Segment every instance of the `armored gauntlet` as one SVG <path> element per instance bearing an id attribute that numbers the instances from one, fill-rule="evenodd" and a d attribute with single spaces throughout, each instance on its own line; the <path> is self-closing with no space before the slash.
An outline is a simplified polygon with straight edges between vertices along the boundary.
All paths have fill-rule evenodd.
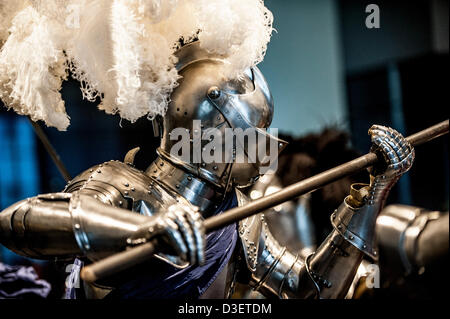
<path id="1" fill-rule="evenodd" d="M 402 175 L 409 170 L 412 165 L 415 155 L 413 147 L 410 144 L 402 135 L 393 129 L 382 126 L 374 125 L 369 131 L 373 145 L 372 149 L 381 159 L 377 165 L 370 169 L 370 185 L 354 184 L 351 189 L 350 194 L 339 208 L 332 216 L 331 220 L 334 227 L 339 233 L 357 248 L 373 258 L 377 259 L 377 253 L 375 243 L 375 232 L 376 220 L 385 203 L 387 197 L 391 189 Z"/>

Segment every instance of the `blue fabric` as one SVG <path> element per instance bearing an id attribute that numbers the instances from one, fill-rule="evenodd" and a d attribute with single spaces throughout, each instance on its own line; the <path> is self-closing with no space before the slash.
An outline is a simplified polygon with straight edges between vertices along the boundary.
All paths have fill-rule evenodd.
<path id="1" fill-rule="evenodd" d="M 46 298 L 51 290 L 51 285 L 44 280 L 40 280 L 32 267 L 16 266 L 11 266 L 0 263 L 0 299 L 17 299 Z"/>
<path id="2" fill-rule="evenodd" d="M 107 298 L 129 299 L 127 298 L 140 299 L 150 299 L 154 298 L 163 299 L 181 298 L 196 299 L 202 295 L 214 281 L 229 261 L 233 253 L 238 237 L 236 223 L 217 231 L 210 233 L 205 237 L 207 241 L 205 254 L 206 258 L 206 263 L 202 266 L 190 266 L 181 270 L 171 265 L 157 259 L 147 264 L 136 273 L 124 284 L 115 289 Z M 233 191 L 213 215 L 217 215 L 237 206 L 237 198 Z"/>

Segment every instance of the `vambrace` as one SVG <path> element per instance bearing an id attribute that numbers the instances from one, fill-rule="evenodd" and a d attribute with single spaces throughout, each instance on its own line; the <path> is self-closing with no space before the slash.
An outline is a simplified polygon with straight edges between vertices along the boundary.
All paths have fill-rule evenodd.
<path id="1" fill-rule="evenodd" d="M 375 232 L 376 221 L 381 205 L 379 197 L 371 198 L 375 187 L 362 184 L 354 184 L 351 188 L 350 194 L 332 215 L 331 220 L 334 229 L 316 251 L 304 260 L 288 251 L 277 242 L 270 233 L 263 217 L 246 219 L 241 225 L 240 234 L 243 241 L 247 264 L 252 274 L 252 286 L 263 294 L 285 298 L 344 298 L 348 291 L 356 274 L 364 255 L 377 259 L 376 241 Z M 261 235 L 259 241 L 254 239 L 259 232 Z"/>
<path id="2" fill-rule="evenodd" d="M 81 252 L 75 240 L 71 216 L 69 210 L 69 204 L 72 194 L 58 193 L 56 194 L 42 195 L 19 202 L 6 209 L 0 213 L 0 243 L 9 249 L 20 255 L 37 259 L 68 258 L 74 255 L 79 255 Z"/>
<path id="3" fill-rule="evenodd" d="M 136 238 L 145 237 L 145 225 L 155 218 L 147 217 L 123 209 L 110 206 L 88 196 L 84 196 L 77 194 L 57 193 L 55 194 L 43 195 L 20 202 L 0 213 L 0 243 L 4 245 L 9 249 L 21 255 L 31 258 L 40 259 L 63 258 L 72 258 L 76 256 L 86 256 L 92 260 L 97 260 L 114 253 L 125 249 L 130 242 L 130 237 Z"/>

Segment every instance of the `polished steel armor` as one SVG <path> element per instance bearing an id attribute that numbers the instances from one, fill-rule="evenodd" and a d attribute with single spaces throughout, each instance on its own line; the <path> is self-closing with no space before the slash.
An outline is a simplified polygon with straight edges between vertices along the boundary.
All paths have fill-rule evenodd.
<path id="1" fill-rule="evenodd" d="M 376 231 L 379 237 L 378 243 L 383 262 L 389 261 L 391 269 L 401 275 L 406 275 L 416 272 L 448 254 L 449 244 L 449 212 L 430 211 L 417 207 L 402 205 L 390 205 L 383 210 L 377 220 Z"/>
<path id="2" fill-rule="evenodd" d="M 259 168 L 267 161 L 263 158 L 253 164 L 248 159 L 249 148 L 255 145 L 237 145 L 240 141 L 235 141 L 231 149 L 226 149 L 224 143 L 222 151 L 223 157 L 222 161 L 209 163 L 200 161 L 196 164 L 194 160 L 196 150 L 195 145 L 191 145 L 190 161 L 183 161 L 173 155 L 172 148 L 179 141 L 171 137 L 175 129 L 184 128 L 192 142 L 196 134 L 201 134 L 209 138 L 207 128 L 215 128 L 219 130 L 224 138 L 226 129 L 254 129 L 269 147 L 271 140 L 277 147 L 277 154 L 288 144 L 269 134 L 265 129 L 270 126 L 273 116 L 273 99 L 265 79 L 257 67 L 249 69 L 241 78 L 228 80 L 226 76 L 227 64 L 223 57 L 211 54 L 200 47 L 199 42 L 195 42 L 185 46 L 177 54 L 179 60 L 177 68 L 181 77 L 178 88 L 173 92 L 168 110 L 162 124 L 163 130 L 161 146 L 158 151 L 161 157 L 169 160 L 195 175 L 212 183 L 220 188 L 230 189 L 232 184 L 237 187 L 242 187 L 250 185 L 260 176 Z M 241 147 L 245 152 L 243 161 L 236 162 L 236 147 Z M 207 143 L 211 141 L 212 137 L 201 141 L 197 149 L 203 149 Z M 200 127 L 194 127 L 194 120 L 201 120 Z"/>
<path id="3" fill-rule="evenodd" d="M 249 201 L 238 189 L 254 182 L 260 175 L 259 169 L 263 162 L 249 163 L 206 163 L 182 160 L 172 154 L 171 149 L 176 141 L 170 138 L 174 128 L 186 129 L 192 141 L 202 128 L 254 128 L 263 135 L 266 143 L 277 141 L 277 153 L 286 145 L 264 130 L 270 125 L 273 113 L 273 101 L 266 82 L 257 68 L 252 68 L 240 79 L 229 80 L 223 75 L 226 65 L 222 57 L 202 50 L 197 42 L 185 46 L 178 53 L 179 61 L 177 66 L 181 76 L 179 87 L 173 92 L 167 116 L 162 120 L 162 142 L 158 151 L 159 157 L 144 173 L 132 166 L 137 150 L 130 151 L 123 162 L 113 161 L 96 166 L 81 174 L 68 184 L 63 193 L 39 196 L 14 205 L 0 214 L 0 242 L 18 253 L 32 258 L 71 257 L 82 255 L 94 260 L 145 242 L 157 235 L 163 235 L 181 258 L 174 256 L 159 254 L 158 258 L 182 268 L 189 264 L 202 263 L 205 243 L 202 217 L 208 217 L 220 204 L 227 192 L 235 191 L 240 206 Z M 263 214 L 240 221 L 238 229 L 241 245 L 236 248 L 236 253 L 243 258 L 250 285 L 265 294 L 285 298 L 337 298 L 345 296 L 364 254 L 375 257 L 374 231 L 376 219 L 390 189 L 402 173 L 408 170 L 414 158 L 414 150 L 402 136 L 393 130 L 375 125 L 369 133 L 376 148 L 384 157 L 387 167 L 373 170 L 370 184 L 354 189 L 343 205 L 332 217 L 334 230 L 315 252 L 304 258 L 280 245 L 268 230 Z M 216 285 L 233 288 L 233 284 L 222 285 L 219 280 L 234 281 L 237 263 L 229 264 L 210 289 Z M 193 120 L 201 120 L 204 127 L 194 128 Z M 223 291 L 221 296 L 231 296 L 230 292 Z"/>

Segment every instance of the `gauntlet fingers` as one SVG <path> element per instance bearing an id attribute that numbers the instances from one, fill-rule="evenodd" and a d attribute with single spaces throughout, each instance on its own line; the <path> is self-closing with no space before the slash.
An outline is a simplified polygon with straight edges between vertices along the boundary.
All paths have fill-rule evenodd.
<path id="1" fill-rule="evenodd" d="M 409 170 L 414 159 L 414 149 L 408 141 L 398 132 L 394 129 L 377 125 L 373 125 L 369 131 L 372 141 L 375 146 L 383 155 L 387 163 L 388 167 L 385 173 L 399 175 L 404 173 Z"/>
<path id="2" fill-rule="evenodd" d="M 193 229 L 196 246 L 197 250 L 196 253 L 197 261 L 200 265 L 204 264 L 205 260 L 205 243 L 206 245 L 205 236 L 205 230 L 203 224 L 203 219 L 200 213 L 196 212 L 197 211 L 186 210 L 187 216 L 192 229 Z"/>
<path id="3" fill-rule="evenodd" d="M 405 154 L 405 158 L 414 151 L 414 149 L 410 143 L 404 138 L 402 134 L 401 134 L 397 131 L 391 128 L 388 131 L 388 132 L 392 138 L 393 137 L 394 139 L 402 149 L 403 150 Z"/>
<path id="4" fill-rule="evenodd" d="M 386 161 L 388 166 L 399 162 L 399 158 L 397 154 L 393 149 L 391 145 L 381 136 L 376 134 L 373 134 L 371 140 L 372 138 L 372 142 L 376 147 L 383 155 Z"/>
<path id="5" fill-rule="evenodd" d="M 179 229 L 179 225 L 175 221 L 177 218 L 173 212 L 169 212 L 166 217 L 168 217 L 166 221 L 167 225 L 166 229 L 167 231 L 167 236 L 171 245 L 179 256 L 184 260 L 188 260 L 188 249 L 184 241 Z"/>
<path id="6" fill-rule="evenodd" d="M 409 151 L 405 146 L 403 143 L 403 147 L 395 137 L 391 131 L 387 130 L 382 130 L 374 129 L 376 130 L 372 130 L 372 133 L 380 137 L 385 143 L 389 144 L 390 148 L 397 154 L 399 161 L 402 161 L 407 155 Z"/>
<path id="7" fill-rule="evenodd" d="M 188 261 L 192 264 L 196 264 L 196 256 L 197 256 L 196 252 L 197 248 L 196 243 L 194 237 L 194 233 L 189 222 L 187 217 L 185 211 L 178 209 L 174 213 L 176 217 L 177 217 L 175 221 L 178 225 L 182 236 L 186 244 L 188 251 Z"/>

